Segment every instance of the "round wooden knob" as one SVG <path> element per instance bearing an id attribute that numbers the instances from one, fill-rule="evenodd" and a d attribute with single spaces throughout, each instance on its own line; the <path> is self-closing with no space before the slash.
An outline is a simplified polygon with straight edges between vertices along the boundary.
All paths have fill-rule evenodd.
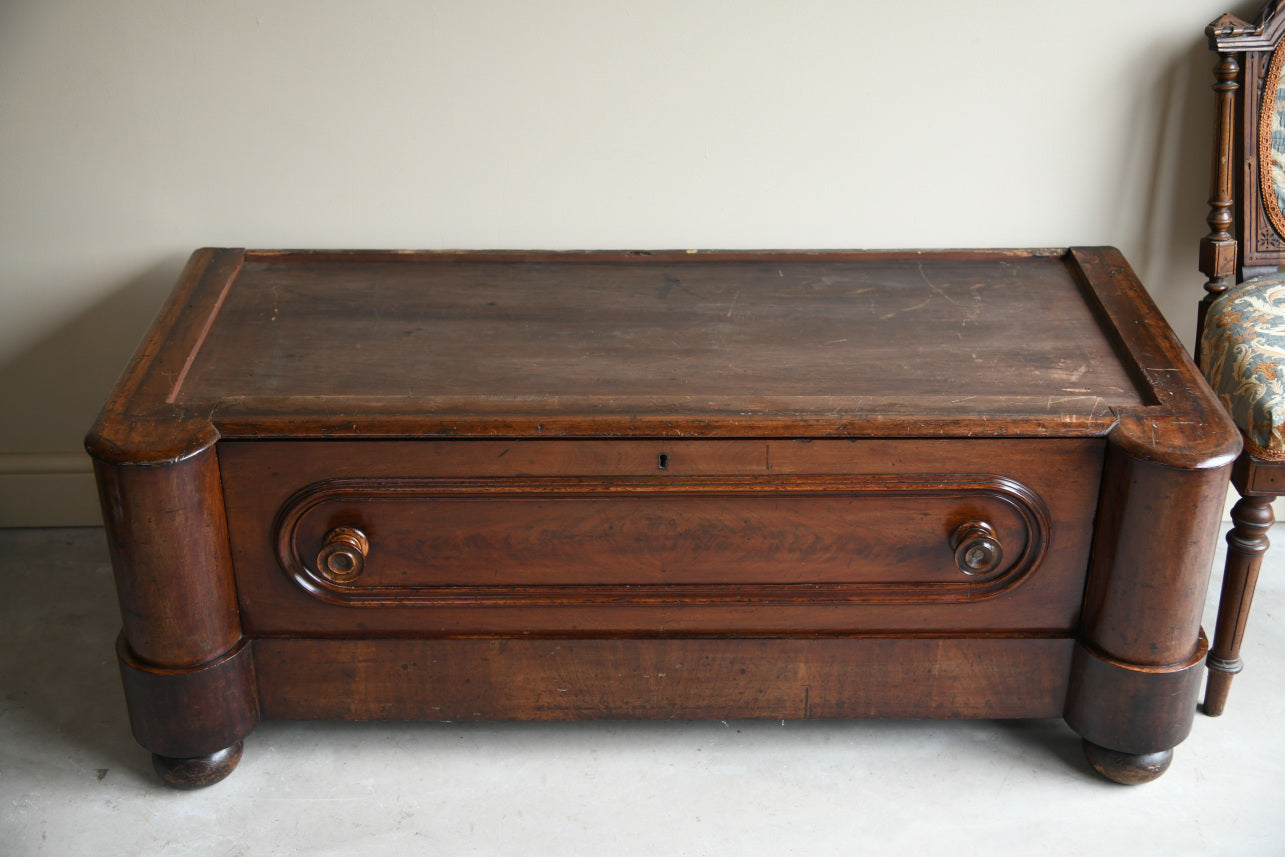
<path id="1" fill-rule="evenodd" d="M 984 522 L 970 521 L 959 526 L 952 535 L 951 542 L 957 566 L 964 574 L 979 575 L 990 573 L 999 567 L 1003 558 L 1003 548 L 992 526 Z"/>
<path id="2" fill-rule="evenodd" d="M 369 550 L 369 540 L 359 529 L 344 526 L 330 530 L 327 534 L 317 558 L 317 567 L 321 574 L 330 581 L 340 583 L 350 582 L 363 572 L 365 558 Z"/>

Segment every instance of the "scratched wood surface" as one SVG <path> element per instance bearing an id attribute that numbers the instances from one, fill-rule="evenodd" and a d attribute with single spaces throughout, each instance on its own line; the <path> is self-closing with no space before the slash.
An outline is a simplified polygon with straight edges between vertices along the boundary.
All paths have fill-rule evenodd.
<path id="1" fill-rule="evenodd" d="M 1147 404 L 1087 289 L 1062 253 L 922 254 L 260 254 L 247 253 L 168 397 L 182 406 L 221 401 L 278 412 L 332 412 L 350 402 L 410 412 L 585 414 L 723 413 L 853 417 L 923 410 L 945 417 L 960 415 L 1099 416 L 1112 409 Z"/>

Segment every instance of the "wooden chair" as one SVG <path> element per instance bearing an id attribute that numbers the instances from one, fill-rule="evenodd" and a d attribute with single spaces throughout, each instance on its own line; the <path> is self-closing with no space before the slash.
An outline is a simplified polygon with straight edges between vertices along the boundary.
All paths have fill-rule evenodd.
<path id="1" fill-rule="evenodd" d="M 1199 310 L 1197 360 L 1245 438 L 1245 450 L 1234 467 L 1232 483 L 1241 496 L 1235 506 L 1214 640 L 1207 662 L 1210 669 L 1203 710 L 1212 717 L 1223 713 L 1232 678 L 1242 669 L 1240 649 L 1263 554 L 1269 546 L 1267 535 L 1274 520 L 1271 502 L 1285 491 L 1285 269 L 1285 87 L 1281 86 L 1285 49 L 1277 49 L 1285 28 L 1285 2 L 1271 0 L 1251 24 L 1228 13 L 1206 28 L 1211 49 L 1218 52 L 1215 74 L 1216 111 L 1209 223 L 1212 231 L 1201 242 L 1200 269 L 1209 278 Z"/>

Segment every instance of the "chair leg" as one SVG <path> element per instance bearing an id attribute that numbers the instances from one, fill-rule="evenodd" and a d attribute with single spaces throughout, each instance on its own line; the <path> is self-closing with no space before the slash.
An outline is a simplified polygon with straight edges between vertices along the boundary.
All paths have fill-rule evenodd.
<path id="1" fill-rule="evenodd" d="M 1269 545 L 1267 533 L 1275 519 L 1271 505 L 1275 497 L 1268 495 L 1242 497 L 1232 509 L 1233 528 L 1227 535 L 1228 549 L 1213 645 L 1207 659 L 1209 674 L 1203 709 L 1208 716 L 1219 716 L 1224 710 L 1232 679 L 1244 667 L 1239 654 L 1263 556 Z"/>

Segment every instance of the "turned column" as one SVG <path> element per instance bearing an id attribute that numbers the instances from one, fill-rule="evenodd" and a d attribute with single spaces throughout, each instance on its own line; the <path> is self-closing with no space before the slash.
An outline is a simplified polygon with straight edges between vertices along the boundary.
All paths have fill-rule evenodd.
<path id="1" fill-rule="evenodd" d="M 91 444 L 107 533 L 124 628 L 116 646 L 133 733 L 140 744 L 153 752 L 156 770 L 170 784 L 184 789 L 207 785 L 228 775 L 239 760 L 241 741 L 258 721 L 258 706 L 249 644 L 242 636 L 215 450 L 212 442 L 194 451 L 186 450 L 170 461 L 126 461 Z"/>
<path id="2" fill-rule="evenodd" d="M 1125 418 L 1110 437 L 1079 638 L 1074 657 L 1065 713 L 1066 721 L 1084 738 L 1087 758 L 1104 776 L 1122 783 L 1146 782 L 1162 774 L 1172 758 L 1172 748 L 1186 738 L 1193 722 L 1207 644 L 1199 628 L 1233 455 L 1222 454 L 1208 459 L 1165 444 L 1164 432 L 1146 418 Z"/>
<path id="3" fill-rule="evenodd" d="M 210 422 L 207 404 L 183 405 L 181 390 L 190 362 L 244 257 L 241 251 L 204 249 L 193 253 L 178 283 L 117 384 L 85 441 L 93 459 L 123 622 L 117 650 L 132 730 L 139 743 L 152 752 L 157 770 L 172 785 L 189 788 L 213 783 L 230 773 L 240 756 L 241 739 L 256 725 L 259 715 L 251 647 L 242 634 L 217 457 L 218 432 Z"/>
<path id="4" fill-rule="evenodd" d="M 1234 53 L 1222 52 L 1214 69 L 1215 112 L 1208 222 L 1211 231 L 1200 242 L 1199 268 L 1208 278 L 1205 287 L 1206 294 L 1198 306 L 1196 360 L 1200 360 L 1200 336 L 1209 305 L 1229 288 L 1236 276 L 1238 246 L 1232 230 L 1235 225 L 1233 179 L 1234 152 L 1235 98 L 1239 85 L 1240 66 Z"/>
<path id="5" fill-rule="evenodd" d="M 1243 669 L 1243 663 L 1239 655 L 1263 556 L 1269 546 L 1267 534 L 1274 521 L 1272 506 L 1275 497 L 1270 495 L 1251 495 L 1242 497 L 1234 506 L 1232 512 L 1233 528 L 1227 534 L 1228 547 L 1213 646 L 1206 661 L 1209 669 L 1204 705 L 1204 712 L 1211 716 L 1222 715 L 1233 677 Z"/>

